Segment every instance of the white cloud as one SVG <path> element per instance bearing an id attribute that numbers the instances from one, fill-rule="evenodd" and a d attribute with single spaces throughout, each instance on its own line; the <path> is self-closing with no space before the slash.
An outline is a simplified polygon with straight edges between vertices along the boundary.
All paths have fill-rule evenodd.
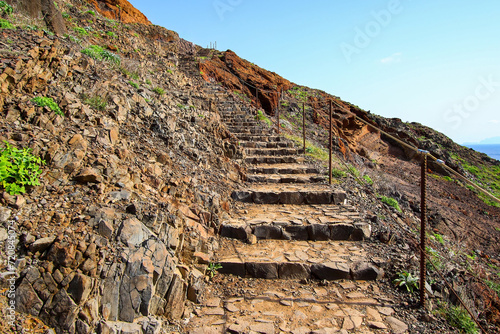
<path id="1" fill-rule="evenodd" d="M 500 120 L 489 120 L 488 123 L 497 124 L 499 124 L 500 122 Z"/>
<path id="2" fill-rule="evenodd" d="M 397 52 L 388 57 L 381 59 L 380 62 L 384 64 L 388 64 L 397 62 L 401 62 L 402 54 L 401 52 Z"/>

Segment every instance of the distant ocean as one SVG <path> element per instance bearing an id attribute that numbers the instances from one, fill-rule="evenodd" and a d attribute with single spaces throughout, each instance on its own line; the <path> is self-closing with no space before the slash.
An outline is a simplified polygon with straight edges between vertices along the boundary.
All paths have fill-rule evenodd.
<path id="1" fill-rule="evenodd" d="M 475 150 L 476 151 L 481 152 L 486 154 L 492 158 L 498 160 L 500 160 L 500 144 L 468 144 L 466 146 Z"/>

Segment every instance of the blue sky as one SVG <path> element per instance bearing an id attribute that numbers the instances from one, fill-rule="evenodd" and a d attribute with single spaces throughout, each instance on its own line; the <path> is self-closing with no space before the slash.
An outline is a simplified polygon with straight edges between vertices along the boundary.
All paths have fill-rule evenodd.
<path id="1" fill-rule="evenodd" d="M 202 46 L 216 42 L 219 50 L 231 49 L 240 56 L 297 84 L 323 90 L 379 115 L 400 118 L 404 121 L 420 122 L 446 134 L 458 143 L 479 141 L 500 135 L 500 46 L 498 34 L 500 30 L 500 0 L 484 0 L 480 2 L 441 0 L 432 1 L 392 0 L 351 1 L 323 0 L 311 1 L 209 0 L 172 1 L 166 0 L 128 0 L 154 23 L 177 32 L 181 37 Z"/>

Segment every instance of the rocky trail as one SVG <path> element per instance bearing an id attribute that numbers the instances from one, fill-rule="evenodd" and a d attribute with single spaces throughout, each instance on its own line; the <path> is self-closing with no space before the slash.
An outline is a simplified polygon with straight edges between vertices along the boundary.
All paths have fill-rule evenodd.
<path id="1" fill-rule="evenodd" d="M 187 327 L 190 333 L 329 333 L 353 331 L 362 333 L 383 332 L 403 333 L 409 327 L 394 316 L 393 301 L 381 293 L 376 281 L 383 277 L 383 271 L 375 264 L 383 264 L 384 260 L 366 251 L 362 241 L 371 237 L 371 226 L 355 207 L 347 204 L 346 193 L 339 188 L 327 184 L 320 168 L 308 164 L 301 149 L 295 148 L 293 143 L 273 134 L 269 128 L 264 127 L 245 111 L 235 112 L 231 104 L 227 104 L 222 117 L 245 151 L 244 160 L 248 166 L 245 186 L 233 192 L 234 208 L 230 218 L 221 224 L 219 248 L 211 262 L 222 265 L 215 277 L 203 303 L 195 308 Z"/>

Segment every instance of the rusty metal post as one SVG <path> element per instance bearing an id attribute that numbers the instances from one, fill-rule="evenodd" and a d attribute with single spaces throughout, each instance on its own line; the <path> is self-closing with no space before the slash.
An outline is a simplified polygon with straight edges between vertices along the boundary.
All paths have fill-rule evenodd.
<path id="1" fill-rule="evenodd" d="M 305 101 L 303 104 L 303 144 L 304 156 L 306 153 L 306 137 L 305 120 Z"/>
<path id="2" fill-rule="evenodd" d="M 278 102 L 277 113 L 277 124 L 278 128 L 277 131 L 279 137 L 280 134 L 280 109 L 279 104 Z"/>
<path id="3" fill-rule="evenodd" d="M 425 308 L 425 296 L 426 268 L 426 264 L 425 241 L 426 237 L 425 233 L 426 229 L 426 179 L 427 161 L 427 157 L 428 151 L 420 150 L 418 152 L 422 153 L 421 174 L 421 215 L 420 248 L 420 305 Z"/>
<path id="4" fill-rule="evenodd" d="M 332 182 L 332 102 L 330 99 L 329 108 L 329 183 L 331 186 Z"/>

